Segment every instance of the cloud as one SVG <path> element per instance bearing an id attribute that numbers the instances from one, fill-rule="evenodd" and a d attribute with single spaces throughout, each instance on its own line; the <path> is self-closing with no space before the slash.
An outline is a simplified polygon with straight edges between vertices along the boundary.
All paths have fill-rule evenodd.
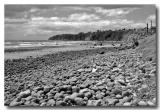
<path id="1" fill-rule="evenodd" d="M 153 15 L 148 16 L 147 20 L 150 20 L 155 21 L 156 19 L 156 15 L 153 14 Z"/>
<path id="2" fill-rule="evenodd" d="M 121 8 L 109 9 L 105 9 L 101 7 L 97 7 L 95 8 L 94 8 L 97 13 L 100 13 L 107 16 L 117 16 L 124 15 L 128 14 L 133 11 L 138 9 L 140 8 Z"/>
<path id="3" fill-rule="evenodd" d="M 15 24 L 19 24 L 20 22 L 20 24 L 28 22 L 28 19 L 20 18 L 10 19 L 12 18 L 5 18 L 5 23 L 7 24 L 11 23 Z"/>
<path id="4" fill-rule="evenodd" d="M 68 21 L 89 21 L 96 20 L 100 19 L 100 17 L 94 14 L 80 13 L 77 14 L 76 12 L 75 14 L 71 14 L 68 18 Z"/>

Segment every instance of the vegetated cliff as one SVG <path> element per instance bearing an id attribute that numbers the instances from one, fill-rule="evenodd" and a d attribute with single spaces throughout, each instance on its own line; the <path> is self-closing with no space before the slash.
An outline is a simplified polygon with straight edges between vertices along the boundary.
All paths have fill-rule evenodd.
<path id="1" fill-rule="evenodd" d="M 125 29 L 116 30 L 112 31 L 114 30 L 106 30 L 104 31 L 98 30 L 95 32 L 89 32 L 85 33 L 81 32 L 77 34 L 61 34 L 50 37 L 48 40 L 55 40 L 72 41 L 85 41 L 83 40 L 88 41 L 127 41 L 133 38 L 134 37 L 139 38 L 137 39 L 142 39 L 147 36 L 151 34 L 156 33 L 156 27 L 155 27 L 151 30 L 150 28 L 147 33 L 146 28 L 136 29 L 127 29 L 123 28 Z"/>
<path id="2" fill-rule="evenodd" d="M 49 40 L 67 40 L 71 41 L 69 40 L 76 41 L 84 40 L 91 41 L 96 41 L 94 40 L 103 41 L 103 40 L 110 41 L 119 41 L 123 38 L 124 34 L 129 33 L 127 32 L 131 31 L 131 29 L 127 30 L 123 29 L 119 30 L 117 30 L 111 31 L 113 30 L 108 30 L 104 31 L 98 30 L 95 32 L 89 32 L 85 33 L 81 32 L 77 34 L 62 34 L 53 36 L 48 39 Z"/>

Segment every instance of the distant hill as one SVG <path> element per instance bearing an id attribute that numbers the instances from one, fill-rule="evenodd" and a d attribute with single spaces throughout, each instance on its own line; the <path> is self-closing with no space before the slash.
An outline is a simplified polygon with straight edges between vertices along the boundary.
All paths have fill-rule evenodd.
<path id="1" fill-rule="evenodd" d="M 128 40 L 133 37 L 138 37 L 139 40 L 140 38 L 146 36 L 144 35 L 148 35 L 146 33 L 146 29 L 144 28 L 142 29 L 127 29 L 113 30 L 115 31 L 111 30 L 106 30 L 104 31 L 98 30 L 95 32 L 89 32 L 85 33 L 81 32 L 77 34 L 62 34 L 53 36 L 48 39 L 49 40 L 56 40 L 71 41 L 119 41 L 123 40 L 124 41 Z"/>
<path id="2" fill-rule="evenodd" d="M 78 41 L 84 40 L 87 41 L 96 41 L 94 40 L 103 41 L 103 40 L 110 41 L 118 41 L 122 39 L 123 35 L 129 31 L 130 30 L 121 29 L 123 30 L 117 30 L 113 31 L 111 30 L 103 31 L 97 30 L 96 32 L 92 32 L 84 33 L 83 32 L 76 34 L 62 34 L 53 36 L 48 39 L 51 40 L 67 40 L 71 41 L 69 40 Z"/>

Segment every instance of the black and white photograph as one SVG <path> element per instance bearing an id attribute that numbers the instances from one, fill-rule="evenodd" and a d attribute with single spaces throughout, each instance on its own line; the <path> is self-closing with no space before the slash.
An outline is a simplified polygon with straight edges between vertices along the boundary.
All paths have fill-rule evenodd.
<path id="1" fill-rule="evenodd" d="M 4 7 L 4 106 L 11 107 L 93 107 L 157 107 L 157 92 L 158 88 L 157 81 L 157 36 L 157 9 L 156 5 L 152 4 L 141 5 L 111 4 L 50 4 L 5 4 Z"/>

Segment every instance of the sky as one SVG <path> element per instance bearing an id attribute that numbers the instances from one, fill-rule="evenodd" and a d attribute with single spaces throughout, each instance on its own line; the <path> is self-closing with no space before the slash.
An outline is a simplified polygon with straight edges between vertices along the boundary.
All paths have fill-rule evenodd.
<path id="1" fill-rule="evenodd" d="M 5 22 L 5 40 L 46 40 L 50 37 L 54 35 L 63 34 L 76 34 L 80 32 L 92 32 L 98 30 L 107 30 L 111 29 L 112 30 L 126 28 L 143 28 L 145 27 L 147 22 L 148 22 L 150 27 L 150 21 L 152 20 L 154 26 L 156 23 L 156 7 L 153 5 L 21 5 L 11 5 L 7 4 L 9 5 L 5 5 L 5 10 L 4 14 L 5 18 L 4 24 Z"/>

